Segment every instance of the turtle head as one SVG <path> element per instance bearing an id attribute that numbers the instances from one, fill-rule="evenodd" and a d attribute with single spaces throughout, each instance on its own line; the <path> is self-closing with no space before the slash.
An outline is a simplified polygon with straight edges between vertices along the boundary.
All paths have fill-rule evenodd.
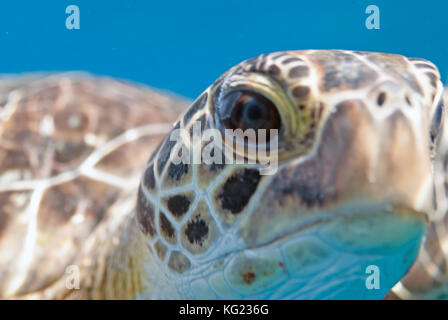
<path id="1" fill-rule="evenodd" d="M 162 266 L 173 279 L 181 296 L 207 298 L 382 298 L 406 272 L 416 258 L 431 207 L 432 194 L 431 139 L 437 137 L 437 124 L 431 125 L 432 118 L 437 118 L 437 107 L 442 91 L 438 71 L 431 63 L 421 59 L 408 59 L 399 55 L 331 50 L 325 51 L 310 50 L 266 54 L 246 61 L 229 70 L 201 95 L 186 112 L 149 162 L 143 177 L 139 195 L 138 220 Z"/>

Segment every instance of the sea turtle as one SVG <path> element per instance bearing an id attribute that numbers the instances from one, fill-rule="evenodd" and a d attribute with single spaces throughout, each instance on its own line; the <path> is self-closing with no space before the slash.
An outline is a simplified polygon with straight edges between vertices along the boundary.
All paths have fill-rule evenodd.
<path id="1" fill-rule="evenodd" d="M 373 298 L 439 298 L 447 295 L 447 205 L 445 176 L 448 148 L 443 102 L 443 88 L 437 68 L 429 61 L 392 54 L 338 50 L 303 50 L 265 54 L 242 62 L 225 73 L 190 105 L 186 99 L 129 83 L 81 73 L 41 74 L 3 77 L 0 81 L 0 298 L 75 299 L 156 298 L 292 299 Z M 202 132 L 214 128 L 225 138 L 228 129 L 276 129 L 264 145 L 251 146 L 278 156 L 278 169 L 264 172 L 264 160 L 236 147 L 250 145 L 237 136 L 209 154 L 225 151 L 232 157 L 218 156 L 224 162 L 192 163 L 175 161 L 175 157 L 204 151 L 213 140 L 199 139 L 195 126 Z M 176 129 L 185 129 L 175 140 L 169 132 Z M 246 160 L 245 164 L 235 163 L 236 154 Z"/>

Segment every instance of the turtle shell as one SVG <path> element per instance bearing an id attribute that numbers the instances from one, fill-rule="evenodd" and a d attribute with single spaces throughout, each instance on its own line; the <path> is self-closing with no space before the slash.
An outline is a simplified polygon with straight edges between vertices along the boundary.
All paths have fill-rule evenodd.
<path id="1" fill-rule="evenodd" d="M 97 230 L 132 213 L 140 176 L 149 157 L 179 115 L 190 103 L 185 99 L 144 87 L 104 77 L 96 77 L 82 73 L 65 73 L 49 75 L 35 74 L 0 78 L 0 297 L 17 297 L 42 291 L 64 275 L 67 267 L 76 261 L 86 242 L 95 240 Z M 121 210 L 109 210 L 119 205 Z"/>

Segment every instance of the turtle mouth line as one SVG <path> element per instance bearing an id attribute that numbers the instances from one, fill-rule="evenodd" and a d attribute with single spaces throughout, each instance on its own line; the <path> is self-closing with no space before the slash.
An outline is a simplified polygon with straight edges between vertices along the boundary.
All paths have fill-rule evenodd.
<path id="1" fill-rule="evenodd" d="M 415 210 L 408 206 L 397 204 L 395 205 L 373 205 L 346 207 L 323 212 L 316 217 L 308 219 L 291 229 L 271 239 L 263 241 L 258 244 L 245 248 L 248 249 L 254 249 L 266 247 L 289 239 L 299 234 L 306 232 L 310 232 L 320 226 L 324 227 L 339 219 L 343 219 L 348 223 L 352 220 L 357 220 L 370 217 L 379 213 L 385 214 L 396 215 L 410 218 L 414 220 L 422 220 L 426 224 L 429 219 L 426 213 Z"/>

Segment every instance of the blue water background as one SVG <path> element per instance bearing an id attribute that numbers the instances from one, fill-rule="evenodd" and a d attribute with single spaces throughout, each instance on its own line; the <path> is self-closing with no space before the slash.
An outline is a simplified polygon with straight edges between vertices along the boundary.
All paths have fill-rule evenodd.
<path id="1" fill-rule="evenodd" d="M 438 65 L 445 83 L 448 70 L 448 2 L 439 0 L 412 1 L 384 0 L 307 1 L 259 0 L 194 1 L 82 0 L 27 1 L 19 0 L 2 0 L 0 4 L 0 73 L 15 73 L 33 71 L 83 70 L 132 80 L 194 98 L 228 68 L 241 61 L 262 53 L 289 49 L 334 48 L 389 52 L 427 58 Z M 370 3 L 380 7 L 380 30 L 368 30 L 365 26 L 365 9 Z M 66 17 L 65 8 L 73 3 L 80 8 L 80 30 L 68 30 L 65 26 Z"/>

